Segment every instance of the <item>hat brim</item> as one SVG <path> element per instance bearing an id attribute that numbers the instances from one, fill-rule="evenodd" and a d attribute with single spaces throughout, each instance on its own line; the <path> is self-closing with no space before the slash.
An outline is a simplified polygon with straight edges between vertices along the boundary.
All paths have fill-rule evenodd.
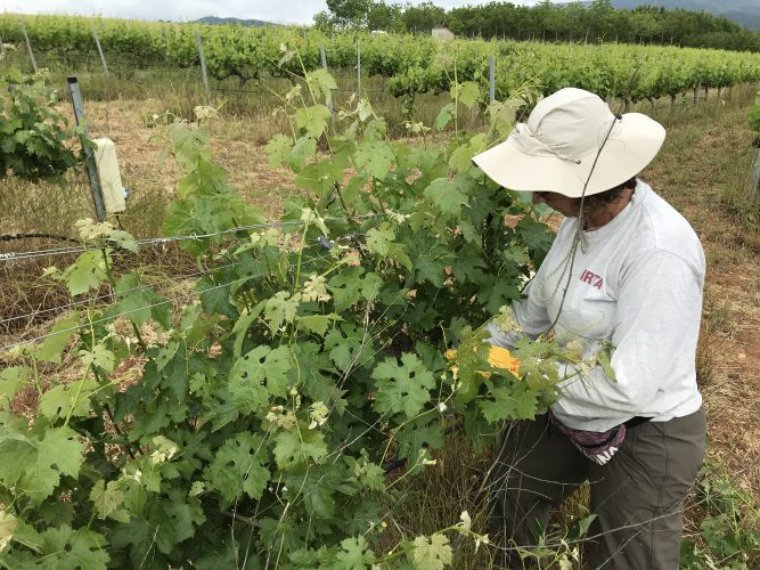
<path id="1" fill-rule="evenodd" d="M 576 199 L 584 195 L 593 195 L 612 189 L 639 174 L 657 155 L 665 139 L 665 129 L 658 123 L 647 116 L 639 113 L 626 113 L 600 152 L 596 150 L 574 161 L 554 155 L 535 155 L 527 154 L 515 144 L 512 135 L 505 141 L 474 157 L 473 161 L 488 176 L 504 188 L 517 191 L 545 191 L 554 192 Z"/>

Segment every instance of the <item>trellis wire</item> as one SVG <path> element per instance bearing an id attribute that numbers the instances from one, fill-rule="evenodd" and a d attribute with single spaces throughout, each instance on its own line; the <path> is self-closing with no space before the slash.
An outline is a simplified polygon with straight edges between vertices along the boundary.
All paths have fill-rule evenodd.
<path id="1" fill-rule="evenodd" d="M 306 222 L 300 221 L 285 221 L 246 225 L 227 229 L 212 233 L 150 238 L 135 240 L 138 245 L 166 244 L 180 241 L 197 240 L 225 235 L 241 231 L 280 228 L 300 225 Z M 56 248 L 26 252 L 18 252 L 0 253 L 0 261 L 12 262 L 22 260 L 76 253 L 81 253 L 102 249 L 99 247 L 78 246 L 66 248 Z M 385 215 L 380 213 L 357 216 L 337 217 L 331 217 L 321 218 L 325 222 L 354 221 L 373 219 Z"/>

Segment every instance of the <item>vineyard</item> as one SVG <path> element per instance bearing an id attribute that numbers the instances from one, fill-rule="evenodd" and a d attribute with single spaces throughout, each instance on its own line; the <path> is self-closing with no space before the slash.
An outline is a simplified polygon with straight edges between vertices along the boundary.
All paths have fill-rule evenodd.
<path id="1" fill-rule="evenodd" d="M 700 89 L 720 89 L 731 85 L 760 79 L 760 54 L 653 46 L 602 44 L 546 44 L 530 42 L 465 40 L 443 44 L 429 37 L 345 33 L 329 37 L 315 30 L 278 27 L 253 28 L 182 24 L 145 23 L 76 17 L 25 16 L 0 15 L 0 38 L 17 46 L 18 51 L 25 51 L 23 25 L 33 49 L 57 58 L 65 64 L 66 59 L 96 53 L 92 32 L 96 32 L 106 56 L 168 67 L 187 68 L 199 65 L 198 36 L 202 38 L 206 66 L 210 76 L 218 80 L 234 77 L 241 83 L 282 77 L 292 78 L 302 74 L 302 68 L 312 71 L 320 67 L 320 47 L 324 48 L 329 68 L 349 69 L 359 65 L 369 74 L 392 78 L 387 87 L 394 96 L 413 96 L 420 93 L 448 91 L 455 78 L 452 71 L 456 67 L 456 81 L 474 81 L 487 86 L 489 79 L 489 57 L 495 60 L 495 98 L 504 99 L 521 86 L 530 84 L 540 92 L 548 93 L 571 84 L 597 93 L 604 97 L 633 101 L 683 94 Z M 300 57 L 286 57 L 290 50 L 295 50 Z"/>
<path id="2" fill-rule="evenodd" d="M 429 570 L 490 568 L 498 552 L 488 528 L 487 490 L 493 444 L 504 421 L 533 417 L 557 398 L 561 372 L 608 366 L 607 352 L 583 361 L 574 344 L 547 338 L 521 341 L 511 354 L 490 349 L 482 325 L 490 320 L 506 331 L 520 332 L 505 309 L 520 293 L 552 242 L 553 233 L 541 211 L 487 179 L 470 158 L 509 133 L 516 117 L 543 93 L 572 84 L 630 104 L 651 99 L 697 93 L 760 80 L 760 54 L 617 45 L 560 45 L 470 40 L 443 45 L 424 37 L 357 34 L 328 37 L 311 30 L 238 28 L 0 15 L 0 37 L 16 61 L 27 63 L 23 21 L 30 45 L 66 70 L 67 62 L 96 56 L 93 27 L 106 56 L 167 69 L 199 66 L 197 34 L 202 36 L 206 65 L 213 78 L 289 86 L 277 99 L 285 127 L 262 146 L 247 140 L 238 168 L 221 166 L 249 132 L 248 117 L 221 146 L 217 138 L 227 119 L 206 106 L 195 115 L 145 125 L 135 146 L 147 146 L 161 135 L 172 158 L 157 168 L 178 173 L 161 212 L 161 233 L 142 240 L 126 230 L 152 207 L 130 198 L 137 213 L 100 223 L 81 219 L 61 243 L 29 252 L 0 249 L 0 273 L 9 283 L 27 262 L 35 270 L 34 283 L 67 299 L 41 311 L 0 317 L 0 325 L 19 337 L 0 336 L 0 454 L 9 460 L 0 461 L 0 569 L 213 568 L 304 570 Z M 9 131 L 4 150 L 10 157 L 0 178 L 4 229 L 23 227 L 10 213 L 32 209 L 36 194 L 70 195 L 72 189 L 44 185 L 38 179 L 70 168 L 71 148 L 52 154 L 66 132 L 55 127 L 57 98 L 15 75 L 2 108 L 17 123 L 48 123 L 44 161 L 25 135 Z M 759 514 L 750 498 L 705 478 L 695 502 L 704 531 L 692 529 L 682 568 L 692 570 L 726 562 L 746 570 L 757 560 Z M 319 61 L 322 46 L 331 69 L 347 70 L 360 63 L 367 74 L 385 76 L 388 91 L 407 100 L 431 91 L 444 103 L 429 125 L 409 117 L 403 139 L 392 138 L 388 122 L 362 94 L 336 106 L 336 83 Z M 546 568 L 578 568 L 592 519 L 578 507 L 561 530 L 547 531 L 545 547 L 522 554 Z M 243 169 L 278 172 L 280 189 L 244 188 L 283 214 L 272 220 L 230 181 Z M 653 171 L 674 186 L 694 181 L 662 171 L 691 155 L 710 155 L 710 145 L 670 156 Z M 175 245 L 185 270 L 161 269 L 161 255 Z M 723 99 L 704 101 L 708 122 L 719 122 Z M 496 101 L 488 92 L 490 57 L 496 58 Z M 721 207 L 701 201 L 698 216 L 713 216 Z M 448 491 L 430 497 L 423 486 L 433 481 Z M 104 102 L 106 118 L 127 102 Z M 470 132 L 463 127 L 476 114 L 483 128 Z M 736 170 L 736 159 L 720 156 L 722 168 Z M 11 196 L 20 196 L 21 209 L 11 210 Z M 721 252 L 724 268 L 738 259 Z"/>

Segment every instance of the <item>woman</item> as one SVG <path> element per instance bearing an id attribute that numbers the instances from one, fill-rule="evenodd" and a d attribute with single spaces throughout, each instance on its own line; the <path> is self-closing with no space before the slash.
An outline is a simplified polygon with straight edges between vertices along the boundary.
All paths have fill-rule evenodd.
<path id="1" fill-rule="evenodd" d="M 666 135 L 663 126 L 636 112 L 617 117 L 598 95 L 568 87 L 540 101 L 526 123 L 519 123 L 505 142 L 475 157 L 474 161 L 488 176 L 507 189 L 533 192 L 533 203 L 545 203 L 566 217 L 547 256 L 525 292 L 525 298 L 512 307 L 516 320 L 530 336 L 552 331 L 558 339 L 580 339 L 587 358 L 611 346 L 611 373 L 600 366 L 583 372 L 567 369 L 560 396 L 547 415 L 507 427 L 498 458 L 496 519 L 503 534 L 508 568 L 523 568 L 517 550 L 537 543 L 536 525 L 545 528 L 552 508 L 587 479 L 591 486 L 591 511 L 595 516 L 584 557 L 587 568 L 646 570 L 678 570 L 682 523 L 682 503 L 699 470 L 704 452 L 705 418 L 696 382 L 695 357 L 700 322 L 705 263 L 700 241 L 686 220 L 637 176 L 658 153 Z M 510 340 L 496 335 L 491 342 L 508 345 Z"/>

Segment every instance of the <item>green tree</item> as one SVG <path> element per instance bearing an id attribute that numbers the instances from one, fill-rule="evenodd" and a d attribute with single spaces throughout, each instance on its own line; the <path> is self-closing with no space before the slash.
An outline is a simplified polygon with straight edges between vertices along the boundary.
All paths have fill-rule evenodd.
<path id="1" fill-rule="evenodd" d="M 431 1 L 427 1 L 415 6 L 408 4 L 403 14 L 403 18 L 407 32 L 416 33 L 429 33 L 433 28 L 445 25 L 446 19 L 446 13 L 444 9 L 435 5 Z"/>
<path id="2" fill-rule="evenodd" d="M 327 5 L 329 12 L 333 15 L 333 24 L 339 28 L 367 28 L 368 14 L 373 1 L 369 0 L 327 0 Z"/>

